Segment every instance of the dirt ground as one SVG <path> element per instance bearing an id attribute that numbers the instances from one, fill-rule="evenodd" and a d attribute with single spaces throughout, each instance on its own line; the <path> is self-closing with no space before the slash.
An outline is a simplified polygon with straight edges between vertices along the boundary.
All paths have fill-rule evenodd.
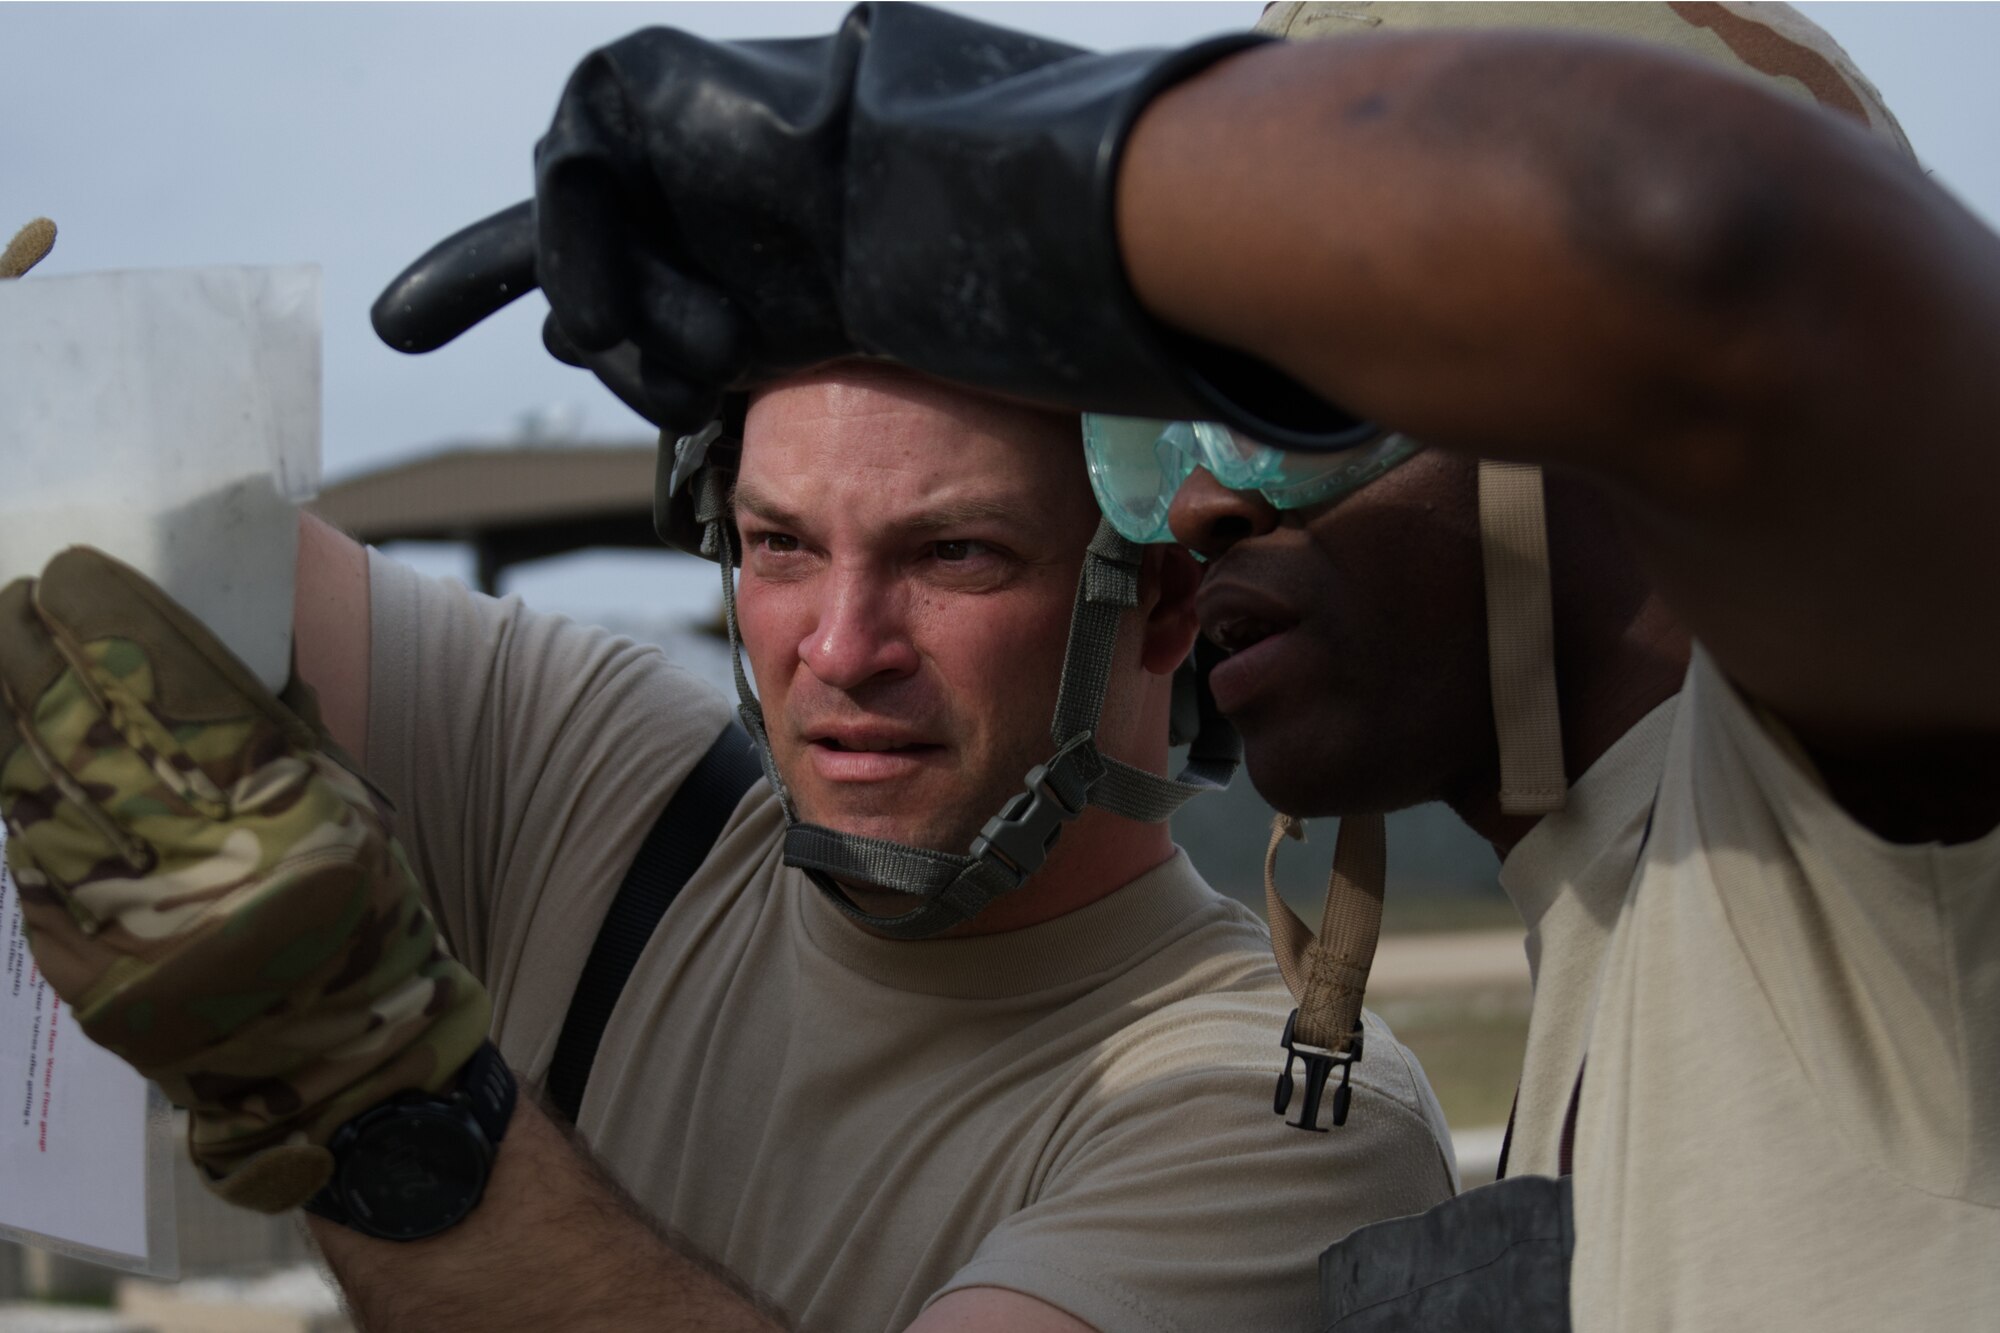
<path id="1" fill-rule="evenodd" d="M 1519 928 L 1507 930 L 1386 935 L 1380 942 L 1370 980 L 1368 1003 L 1421 1061 L 1454 1132 L 1488 1130 L 1503 1125 L 1509 1113 L 1524 1049 L 1531 990 Z"/>

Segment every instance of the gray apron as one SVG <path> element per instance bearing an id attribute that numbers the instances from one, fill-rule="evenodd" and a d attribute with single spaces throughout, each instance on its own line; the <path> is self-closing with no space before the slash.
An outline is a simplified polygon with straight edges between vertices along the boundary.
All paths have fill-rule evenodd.
<path id="1" fill-rule="evenodd" d="M 1320 1333 L 1429 1333 L 1567 1333 L 1569 1329 L 1569 1267 L 1575 1244 L 1570 1177 L 1511 1177 L 1468 1191 L 1421 1214 L 1364 1226 L 1323 1252 L 1320 1262 Z"/>

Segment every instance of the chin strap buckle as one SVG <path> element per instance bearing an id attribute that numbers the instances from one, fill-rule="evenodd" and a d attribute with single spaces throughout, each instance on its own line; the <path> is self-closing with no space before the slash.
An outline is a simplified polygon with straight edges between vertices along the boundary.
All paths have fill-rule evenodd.
<path id="1" fill-rule="evenodd" d="M 1356 1021 L 1346 1050 L 1331 1052 L 1302 1045 L 1294 1039 L 1298 1013 L 1296 1007 L 1288 1017 L 1281 1041 L 1287 1055 L 1276 1084 L 1273 1113 L 1285 1115 L 1291 1103 L 1294 1084 L 1294 1061 L 1303 1062 L 1303 1095 L 1298 1119 L 1285 1122 L 1290 1126 L 1312 1132 L 1329 1132 L 1318 1124 L 1319 1108 L 1327 1084 L 1336 1067 L 1341 1072 L 1332 1103 L 1331 1126 L 1345 1125 L 1351 1101 L 1351 1066 L 1362 1058 L 1363 1048 L 1361 1023 Z"/>
<path id="2" fill-rule="evenodd" d="M 972 843 L 971 856 L 995 864 L 1013 879 L 1012 889 L 1027 879 L 1044 863 L 1063 826 L 1080 815 L 1088 803 L 1090 790 L 1104 770 L 1090 732 L 1082 732 L 1064 744 L 1050 760 L 1031 769 L 1024 779 L 1024 791 L 1012 798 L 1000 813 L 989 819 Z"/>

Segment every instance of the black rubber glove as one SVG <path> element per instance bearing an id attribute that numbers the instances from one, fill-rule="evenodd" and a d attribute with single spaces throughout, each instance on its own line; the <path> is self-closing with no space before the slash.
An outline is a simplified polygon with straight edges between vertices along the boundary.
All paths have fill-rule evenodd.
<path id="1" fill-rule="evenodd" d="M 445 240 L 394 281 L 374 306 L 375 329 L 393 347 L 413 353 L 433 349 L 539 283 L 553 307 L 544 340 L 561 359 L 589 366 L 635 409 L 672 432 L 691 431 L 713 415 L 720 396 L 851 354 L 882 357 L 973 387 L 1070 408 L 1226 421 L 1273 445 L 1342 448 L 1373 432 L 1276 371 L 1238 353 L 1174 333 L 1144 313 L 1131 289 L 1117 249 L 1113 196 L 1122 146 L 1139 113 L 1157 92 L 1262 39 L 1246 32 L 1177 51 L 1098 55 L 914 4 L 860 5 L 830 38 L 714 43 L 671 29 L 647 29 L 589 56 L 573 75 L 536 155 L 536 197 Z"/>

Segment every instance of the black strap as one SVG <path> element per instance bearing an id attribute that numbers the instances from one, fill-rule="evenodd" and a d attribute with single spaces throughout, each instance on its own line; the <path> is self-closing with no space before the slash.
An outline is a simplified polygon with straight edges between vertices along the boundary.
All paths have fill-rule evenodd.
<path id="1" fill-rule="evenodd" d="M 1568 1176 L 1573 1174 L 1573 1155 L 1582 1084 L 1587 1066 L 1587 1057 L 1580 1063 L 1578 1072 L 1567 1107 L 1559 1141 L 1558 1164 L 1558 1176 Z"/>
<path id="2" fill-rule="evenodd" d="M 1572 1175 L 1574 1141 L 1580 1102 L 1580 1096 L 1586 1059 L 1580 1066 L 1567 1107 L 1559 1141 L 1558 1176 Z M 1518 1109 L 1519 1083 L 1506 1126 L 1495 1175 L 1496 1180 L 1505 1178 Z"/>
<path id="3" fill-rule="evenodd" d="M 1510 1111 L 1506 1123 L 1501 1147 L 1496 1165 L 1495 1180 L 1506 1178 L 1518 1111 L 1520 1083 L 1517 1078 L 1517 1086 L 1510 1107 Z"/>
<path id="4" fill-rule="evenodd" d="M 576 987 L 545 1083 L 548 1098 L 567 1121 L 574 1124 L 602 1034 L 633 967 L 671 902 L 711 851 L 723 827 L 752 783 L 762 776 L 762 766 L 743 727 L 733 720 L 694 767 L 661 813 L 635 857 L 604 920 Z"/>

